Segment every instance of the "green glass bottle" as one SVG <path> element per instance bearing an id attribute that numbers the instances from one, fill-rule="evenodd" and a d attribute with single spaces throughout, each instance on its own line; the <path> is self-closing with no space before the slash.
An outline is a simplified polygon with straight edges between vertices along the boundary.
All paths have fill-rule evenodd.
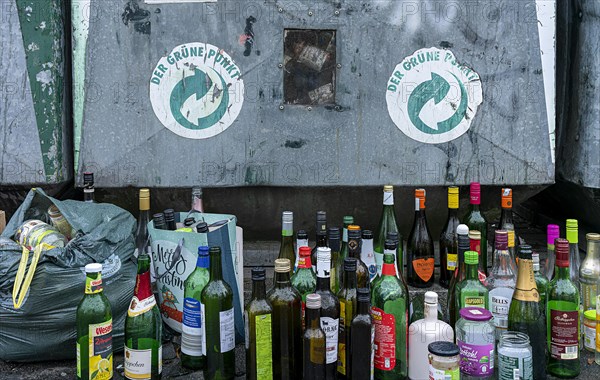
<path id="1" fill-rule="evenodd" d="M 388 380 L 405 378 L 409 375 L 407 365 L 408 361 L 407 339 L 408 323 L 408 304 L 409 296 L 405 291 L 400 280 L 396 276 L 393 254 L 385 254 L 382 270 L 382 277 L 373 287 L 371 294 L 371 313 L 375 330 L 374 343 L 375 350 L 374 357 L 374 380 Z"/>
<path id="2" fill-rule="evenodd" d="M 531 341 L 532 350 L 533 374 L 533 379 L 542 379 L 546 378 L 545 364 L 545 340 L 542 338 L 545 333 L 545 328 L 542 310 L 544 306 L 540 301 L 540 298 L 534 277 L 532 254 L 531 246 L 525 245 L 518 246 L 518 274 L 515 288 L 510 305 L 508 316 L 508 331 L 515 331 L 524 333 L 533 338 Z"/>
<path id="3" fill-rule="evenodd" d="M 85 269 L 86 275 L 84 296 L 77 308 L 76 315 L 77 337 L 77 378 L 84 380 L 108 380 L 113 378 L 112 331 L 112 315 L 110 303 L 103 292 L 101 273 L 103 264 L 95 263 L 86 265 Z"/>
<path id="4" fill-rule="evenodd" d="M 135 289 L 125 322 L 125 330 L 124 334 L 125 342 L 125 358 L 124 363 L 125 377 L 131 379 L 146 379 L 157 380 L 161 378 L 162 368 L 162 321 L 159 309 L 151 289 L 150 268 L 150 256 L 145 253 L 138 256 L 138 269 Z"/>
<path id="5" fill-rule="evenodd" d="M 462 222 L 468 226 L 469 230 L 478 231 L 481 233 L 481 256 L 480 260 L 482 263 L 482 267 L 485 272 L 486 277 L 488 273 L 488 258 L 487 235 L 488 222 L 480 210 L 481 196 L 481 185 L 477 181 L 470 184 L 470 205 L 467 213 Z"/>
<path id="6" fill-rule="evenodd" d="M 456 294 L 456 288 L 457 284 L 464 280 L 466 271 L 465 267 L 464 254 L 470 247 L 469 230 L 467 226 L 461 223 L 457 228 L 456 232 L 457 234 L 457 250 L 458 256 L 457 267 L 451 279 L 447 297 L 447 304 L 449 308 L 449 315 L 448 317 L 449 323 L 454 330 L 456 323 L 460 317 L 459 314 L 460 309 L 457 309 Z"/>
<path id="7" fill-rule="evenodd" d="M 303 374 L 306 379 L 325 380 L 326 376 L 326 337 L 325 333 L 321 327 L 320 320 L 321 297 L 317 294 L 308 294 L 306 301 L 306 329 L 303 335 Z"/>
<path id="8" fill-rule="evenodd" d="M 563 378 L 574 378 L 580 375 L 579 345 L 580 335 L 579 315 L 580 305 L 580 295 L 578 287 L 571 281 L 569 265 L 569 240 L 559 238 L 555 240 L 555 251 L 556 259 L 555 276 L 548 288 L 546 308 L 548 356 L 547 367 L 547 372 L 551 375 Z"/>
<path id="9" fill-rule="evenodd" d="M 252 297 L 245 309 L 246 349 L 246 378 L 249 380 L 273 380 L 272 332 L 272 316 L 273 310 L 271 305 L 266 298 L 265 277 L 265 268 L 252 268 Z"/>
<path id="10" fill-rule="evenodd" d="M 343 272 L 344 262 L 345 258 L 349 257 L 348 252 L 348 245 L 347 247 L 348 239 L 348 227 L 354 223 L 354 219 L 353 216 L 344 216 L 343 221 L 342 239 L 339 257 L 338 256 L 338 261 L 336 264 L 337 268 L 339 268 L 338 274 L 337 285 L 338 289 L 342 289 L 343 279 Z"/>
<path id="11" fill-rule="evenodd" d="M 465 263 L 465 279 L 457 284 L 455 292 L 456 311 L 466 307 L 477 307 L 484 308 L 489 310 L 489 293 L 487 288 L 480 282 L 478 274 L 478 254 L 474 251 L 468 251 L 464 253 Z"/>
<path id="12" fill-rule="evenodd" d="M 351 338 L 351 347 L 352 367 L 351 371 L 353 380 L 371 380 L 374 374 L 373 361 L 373 354 L 374 332 L 370 309 L 370 292 L 365 287 L 357 290 L 357 314 L 352 321 L 351 328 L 352 333 Z"/>
<path id="13" fill-rule="evenodd" d="M 290 261 L 286 259 L 276 259 L 275 264 L 275 276 L 274 287 L 269 291 L 267 298 L 273 307 L 272 322 L 273 372 L 273 378 L 282 380 L 302 379 L 302 339 L 301 308 L 302 298 L 300 294 L 290 283 Z"/>
<path id="14" fill-rule="evenodd" d="M 360 256 L 362 247 L 362 234 L 361 230 L 359 226 L 349 226 L 348 237 L 348 245 L 349 257 L 357 258 L 357 268 L 356 272 L 357 276 L 357 288 L 369 288 L 370 284 L 370 277 L 368 268 L 366 264 L 362 261 Z"/>
<path id="15" fill-rule="evenodd" d="M 290 263 L 295 263 L 295 255 L 293 241 L 293 212 L 289 211 L 284 211 L 282 215 L 282 238 L 278 258 L 282 259 L 286 259 L 290 260 Z"/>
<path id="16" fill-rule="evenodd" d="M 184 300 L 181 345 L 181 360 L 182 366 L 192 369 L 204 369 L 206 364 L 206 346 L 205 323 L 205 309 L 201 297 L 202 291 L 210 279 L 209 264 L 209 247 L 205 246 L 198 247 L 198 258 L 196 263 L 196 267 L 184 282 Z"/>
<path id="17" fill-rule="evenodd" d="M 338 345 L 340 306 L 337 296 L 330 290 L 331 256 L 331 248 L 319 247 L 317 251 L 317 285 L 315 293 L 321 297 L 321 313 L 320 320 L 321 326 L 326 336 L 326 378 L 331 380 L 335 379 L 337 370 Z"/>
<path id="18" fill-rule="evenodd" d="M 357 279 L 356 270 L 358 262 L 356 258 L 349 257 L 344 259 L 344 282 L 338 294 L 340 306 L 339 337 L 338 335 L 338 363 L 337 370 L 338 379 L 352 379 L 351 372 L 351 349 L 350 345 L 351 339 L 351 322 L 356 315 L 357 305 Z"/>
<path id="19" fill-rule="evenodd" d="M 317 280 L 315 274 L 312 269 L 311 258 L 311 251 L 310 247 L 300 247 L 299 252 L 298 270 L 291 276 L 291 284 L 300 294 L 302 298 L 301 310 L 302 310 L 302 328 L 304 331 L 305 325 L 305 308 L 306 296 L 315 292 Z"/>
<path id="20" fill-rule="evenodd" d="M 415 216 L 413 226 L 407 242 L 407 279 L 408 285 L 421 288 L 431 287 L 434 282 L 434 270 L 435 266 L 434 251 L 434 244 L 427 223 L 425 211 L 426 193 L 424 189 L 415 189 Z"/>
<path id="21" fill-rule="evenodd" d="M 340 273 L 343 266 L 339 264 L 339 260 L 341 244 L 341 235 L 339 227 L 330 227 L 328 230 L 328 246 L 331 250 L 331 257 L 330 286 L 331 290 L 335 295 L 339 290 L 338 273 Z"/>
<path id="22" fill-rule="evenodd" d="M 389 185 L 384 187 L 383 192 L 383 209 L 375 237 L 374 246 L 374 250 L 377 268 L 377 274 L 381 275 L 383 260 L 385 240 L 388 239 L 387 234 L 391 232 L 399 233 L 399 231 L 396 220 L 394 201 L 394 187 Z M 402 245 L 399 243 L 399 253 L 396 262 L 399 269 L 403 267 L 403 258 Z M 399 241 L 403 240 L 399 235 Z"/>
<path id="23" fill-rule="evenodd" d="M 220 247 L 210 247 L 209 253 L 210 259 L 210 280 L 202 291 L 201 296 L 205 311 L 206 353 L 207 369 L 204 377 L 209 380 L 226 379 L 233 379 L 235 375 L 235 334 L 233 300 L 233 293 L 230 285 L 224 281 L 222 276 L 221 251 Z"/>
<path id="24" fill-rule="evenodd" d="M 458 218 L 459 198 L 459 188 L 454 186 L 448 188 L 448 216 L 440 237 L 440 285 L 445 288 L 448 288 L 452 277 L 457 267 L 458 257 L 457 250 L 457 237 L 456 230 L 460 222 Z"/>
<path id="25" fill-rule="evenodd" d="M 541 273 L 540 268 L 540 261 L 538 253 L 533 252 L 532 255 L 533 269 L 534 277 L 537 289 L 539 294 L 540 300 L 541 313 L 544 317 L 545 322 L 545 310 L 547 291 L 549 285 L 549 281 L 545 275 Z"/>

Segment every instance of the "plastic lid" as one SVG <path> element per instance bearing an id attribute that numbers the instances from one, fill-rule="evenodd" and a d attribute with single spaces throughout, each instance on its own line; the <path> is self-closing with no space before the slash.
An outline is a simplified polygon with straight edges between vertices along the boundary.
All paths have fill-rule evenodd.
<path id="1" fill-rule="evenodd" d="M 289 273 L 290 269 L 290 260 L 288 259 L 276 259 L 275 262 L 275 272 L 278 273 Z"/>
<path id="2" fill-rule="evenodd" d="M 464 254 L 465 260 L 465 264 L 469 264 L 471 265 L 478 264 L 478 253 L 474 251 L 466 251 Z"/>
<path id="3" fill-rule="evenodd" d="M 348 215 L 343 217 L 343 223 L 346 224 L 350 225 L 354 223 L 354 217 Z"/>
<path id="4" fill-rule="evenodd" d="M 205 268 L 209 268 L 210 264 L 209 253 L 210 248 L 207 246 L 199 246 L 198 249 L 198 259 L 196 265 L 198 267 Z"/>
<path id="5" fill-rule="evenodd" d="M 266 277 L 266 272 L 264 268 L 253 268 L 251 274 L 253 282 L 254 281 L 264 281 Z"/>
<path id="6" fill-rule="evenodd" d="M 344 259 L 344 270 L 350 272 L 356 271 L 357 265 L 357 259 L 352 257 L 348 257 Z"/>
<path id="7" fill-rule="evenodd" d="M 308 294 L 306 297 L 306 305 L 305 303 L 306 308 L 311 309 L 320 309 L 321 307 L 321 296 L 317 294 Z"/>
<path id="8" fill-rule="evenodd" d="M 518 248 L 518 258 L 521 259 L 532 260 L 532 253 L 533 253 L 531 245 L 527 245 L 523 244 L 525 245 L 520 245 Z M 539 257 L 538 255 L 538 259 L 539 261 Z"/>
<path id="9" fill-rule="evenodd" d="M 303 240 L 308 239 L 308 235 L 306 231 L 304 230 L 299 230 L 296 235 L 297 237 L 297 239 L 301 239 Z"/>
<path id="10" fill-rule="evenodd" d="M 87 264 L 85 267 L 85 272 L 88 273 L 101 273 L 103 268 L 102 264 L 100 263 L 90 263 L 92 264 Z"/>
<path id="11" fill-rule="evenodd" d="M 282 214 L 282 221 L 285 222 L 293 222 L 293 212 L 289 211 L 284 211 Z"/>
<path id="12" fill-rule="evenodd" d="M 366 230 L 362 231 L 362 239 L 373 239 L 373 232 L 370 230 Z"/>
<path id="13" fill-rule="evenodd" d="M 307 257 L 311 256 L 311 248 L 307 246 L 304 246 L 299 248 L 299 256 L 302 257 Z"/>
<path id="14" fill-rule="evenodd" d="M 394 187 L 391 185 L 387 185 L 385 186 L 384 187 L 384 192 L 392 192 L 394 191 Z"/>
<path id="15" fill-rule="evenodd" d="M 368 288 L 360 288 L 358 289 L 357 290 L 357 301 L 365 303 L 370 302 L 370 292 Z"/>
<path id="16" fill-rule="evenodd" d="M 199 246 L 198 249 L 198 255 L 203 256 L 208 256 L 210 248 L 207 246 Z"/>
<path id="17" fill-rule="evenodd" d="M 456 233 L 459 235 L 468 235 L 469 231 L 469 230 L 468 226 L 464 224 L 461 224 L 457 226 Z"/>
<path id="18" fill-rule="evenodd" d="M 474 307 L 466 307 L 461 309 L 459 313 L 461 318 L 471 321 L 487 321 L 492 319 L 492 315 L 490 311 L 486 309 L 482 308 Z"/>
<path id="19" fill-rule="evenodd" d="M 600 234 L 596 233 L 590 233 L 586 234 L 586 239 L 592 241 L 596 241 L 600 240 Z"/>
<path id="20" fill-rule="evenodd" d="M 584 317 L 587 319 L 594 320 L 595 322 L 596 318 L 596 310 L 588 310 L 584 312 Z"/>
<path id="21" fill-rule="evenodd" d="M 432 304 L 437 304 L 438 302 L 438 294 L 434 292 L 430 291 L 427 291 L 424 297 L 425 303 Z"/>
<path id="22" fill-rule="evenodd" d="M 139 190 L 139 198 L 149 198 L 150 196 L 150 190 L 146 188 L 144 188 Z"/>
<path id="23" fill-rule="evenodd" d="M 450 342 L 444 341 L 440 341 L 436 342 L 428 344 L 428 351 L 433 355 L 444 357 L 451 357 L 459 355 L 459 347 L 455 344 Z"/>

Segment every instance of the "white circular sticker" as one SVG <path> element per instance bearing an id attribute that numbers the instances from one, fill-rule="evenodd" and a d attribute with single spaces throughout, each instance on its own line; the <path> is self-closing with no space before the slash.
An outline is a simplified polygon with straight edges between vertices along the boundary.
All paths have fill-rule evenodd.
<path id="1" fill-rule="evenodd" d="M 459 63 L 451 51 L 434 48 L 420 49 L 404 59 L 396 67 L 387 83 L 386 97 L 389 115 L 398 128 L 409 137 L 419 142 L 433 144 L 443 143 L 456 139 L 468 131 L 479 106 L 483 101 L 481 80 L 478 74 L 470 68 Z"/>
<path id="2" fill-rule="evenodd" d="M 178 46 L 168 55 L 160 59 L 152 74 L 150 85 L 150 98 L 153 110 L 157 117 L 165 127 L 180 136 L 192 139 L 203 139 L 212 137 L 224 131 L 236 120 L 243 106 L 244 86 L 240 69 L 229 55 L 221 49 L 206 43 L 195 42 Z"/>

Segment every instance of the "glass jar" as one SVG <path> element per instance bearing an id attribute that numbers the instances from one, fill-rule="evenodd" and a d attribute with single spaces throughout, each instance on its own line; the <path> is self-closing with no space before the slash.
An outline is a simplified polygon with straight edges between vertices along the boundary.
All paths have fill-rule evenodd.
<path id="1" fill-rule="evenodd" d="M 429 380 L 459 380 L 460 376 L 459 361 L 460 361 L 459 350 L 458 346 L 453 343 L 445 341 L 439 341 L 428 344 L 429 356 Z"/>
<path id="2" fill-rule="evenodd" d="M 51 220 L 52 225 L 62 234 L 69 240 L 71 239 L 72 228 L 68 221 L 64 217 L 58 208 L 54 204 L 48 208 L 48 214 Z"/>
<path id="3" fill-rule="evenodd" d="M 30 220 L 25 222 L 18 228 L 14 238 L 20 245 L 25 247 L 31 251 L 40 244 L 44 243 L 53 248 L 58 247 L 64 247 L 67 243 L 67 238 L 52 226 L 40 220 Z"/>
<path id="4" fill-rule="evenodd" d="M 584 325 L 583 329 L 584 335 L 584 345 L 585 349 L 591 352 L 596 352 L 596 310 L 588 310 L 584 312 Z"/>
<path id="5" fill-rule="evenodd" d="M 456 336 L 457 342 L 460 352 L 460 367 L 461 379 L 465 380 L 470 379 L 494 379 L 495 329 L 492 319 L 492 315 L 490 311 L 486 309 L 474 307 L 467 307 L 460 310 L 460 318 L 456 324 Z"/>
<path id="6" fill-rule="evenodd" d="M 515 379 L 522 380 L 533 380 L 532 348 L 530 344 L 530 340 L 528 335 L 519 332 L 509 331 L 502 334 L 499 341 L 498 348 L 498 354 L 499 380 L 511 380 Z"/>

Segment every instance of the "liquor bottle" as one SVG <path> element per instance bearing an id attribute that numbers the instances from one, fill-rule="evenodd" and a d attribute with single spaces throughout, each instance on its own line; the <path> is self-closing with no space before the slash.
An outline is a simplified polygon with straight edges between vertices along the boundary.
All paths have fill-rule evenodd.
<path id="1" fill-rule="evenodd" d="M 252 268 L 252 297 L 245 309 L 245 316 L 246 340 L 245 344 L 246 350 L 246 379 L 253 380 L 273 379 L 272 335 L 272 320 L 273 308 L 266 298 L 265 277 L 265 268 Z"/>
<path id="2" fill-rule="evenodd" d="M 235 333 L 234 322 L 233 293 L 230 285 L 224 281 L 222 276 L 221 253 L 220 247 L 210 247 L 209 251 L 210 261 L 210 279 L 202 291 L 201 296 L 205 311 L 206 355 L 207 369 L 205 375 L 205 379 L 233 379 L 235 375 Z"/>
<path id="3" fill-rule="evenodd" d="M 340 251 L 341 243 L 341 235 L 339 227 L 328 227 L 328 246 L 331 250 L 331 257 L 330 286 L 333 293 L 336 294 L 339 290 L 338 274 L 343 266 L 339 262 Z"/>
<path id="4" fill-rule="evenodd" d="M 87 380 L 96 379 L 113 379 L 112 330 L 112 315 L 110 303 L 103 292 L 101 273 L 103 264 L 94 263 L 85 266 L 86 277 L 85 282 L 85 293 L 77 308 L 76 315 L 77 337 L 77 379 Z"/>
<path id="5" fill-rule="evenodd" d="M 579 350 L 580 330 L 579 321 L 580 299 L 579 289 L 576 284 L 571 281 L 569 268 L 570 264 L 569 256 L 570 244 L 568 240 L 558 238 L 555 242 L 556 265 L 554 278 L 550 283 L 548 290 L 546 308 L 548 357 L 547 364 L 547 372 L 552 375 L 564 378 L 573 378 L 578 376 L 580 372 Z"/>
<path id="6" fill-rule="evenodd" d="M 594 233 L 589 233 L 586 235 L 587 245 L 587 254 L 581 265 L 580 270 L 581 295 L 583 308 L 584 312 L 588 310 L 595 310 L 596 308 L 597 282 L 600 277 L 600 253 L 599 249 L 600 239 L 600 234 Z"/>
<path id="7" fill-rule="evenodd" d="M 338 279 L 337 283 L 340 290 L 343 283 L 343 270 L 344 262 L 345 258 L 349 257 L 348 254 L 348 245 L 347 247 L 348 239 L 348 227 L 354 223 L 354 219 L 353 216 L 344 216 L 343 221 L 342 239 L 340 251 L 339 260 L 337 266 L 340 270 L 338 275 Z"/>
<path id="8" fill-rule="evenodd" d="M 293 272 L 294 273 L 297 271 L 299 258 L 299 251 L 300 247 L 308 247 L 309 245 L 308 235 L 306 231 L 304 230 L 299 230 L 296 234 L 295 256 L 295 258 Z"/>
<path id="9" fill-rule="evenodd" d="M 202 213 L 204 213 L 203 199 L 203 192 L 201 187 L 193 187 L 192 192 L 191 209 L 192 211 L 196 211 Z"/>
<path id="10" fill-rule="evenodd" d="M 326 378 L 326 337 L 325 333 L 321 327 L 320 319 L 321 297 L 317 294 L 309 294 L 306 299 L 306 329 L 303 335 L 303 371 L 304 377 L 308 379 L 323 380 Z"/>
<path id="11" fill-rule="evenodd" d="M 481 231 L 469 231 L 470 250 L 478 253 L 479 260 L 478 269 L 478 275 L 481 282 L 484 283 L 487 277 L 486 274 L 486 270 L 484 270 L 482 261 L 481 260 Z M 516 267 L 512 269 L 516 272 Z"/>
<path id="12" fill-rule="evenodd" d="M 539 294 L 540 300 L 540 306 L 544 321 L 545 323 L 545 310 L 547 291 L 549 284 L 549 282 L 545 275 L 540 272 L 540 261 L 538 253 L 533 252 L 532 255 L 533 269 L 534 277 L 537 289 Z"/>
<path id="13" fill-rule="evenodd" d="M 492 312 L 496 335 L 496 341 L 499 341 L 500 337 L 506 330 L 508 326 L 508 317 L 510 305 L 516 285 L 516 273 L 514 273 L 511 264 L 512 259 L 508 249 L 508 240 L 510 236 L 507 231 L 501 230 L 496 230 L 495 235 L 495 245 L 493 265 L 490 275 L 487 279 L 487 286 L 489 290 L 489 299 L 490 311 Z"/>
<path id="14" fill-rule="evenodd" d="M 162 318 L 151 287 L 150 276 L 150 256 L 143 252 L 138 258 L 138 269 L 134 294 L 129 307 L 125 322 L 124 336 L 125 342 L 124 347 L 125 353 L 124 363 L 125 377 L 131 379 L 146 379 L 157 380 L 161 378 L 162 368 Z"/>
<path id="15" fill-rule="evenodd" d="M 288 259 L 293 264 L 292 267 L 296 266 L 295 265 L 295 257 L 293 241 L 293 212 L 289 211 L 284 211 L 282 215 L 282 237 L 278 259 Z"/>
<path id="16" fill-rule="evenodd" d="M 164 213 L 157 213 L 153 215 L 153 225 L 155 229 L 162 230 L 166 230 L 168 229 L 165 221 Z"/>
<path id="17" fill-rule="evenodd" d="M 368 270 L 369 278 L 369 282 L 372 282 L 375 278 L 377 274 L 377 268 L 375 259 L 374 254 L 373 232 L 369 230 L 363 230 L 362 233 L 362 245 L 360 255 L 361 261 L 367 266 Z"/>
<path id="18" fill-rule="evenodd" d="M 513 262 L 512 268 L 516 274 L 517 270 L 515 250 L 519 240 L 515 231 L 515 227 L 513 219 L 512 204 L 512 189 L 508 188 L 502 188 L 501 205 L 502 208 L 500 220 L 497 228 L 508 232 L 508 249 Z"/>
<path id="19" fill-rule="evenodd" d="M 313 267 L 313 271 L 316 272 L 316 266 L 317 260 L 316 253 L 318 247 L 327 247 L 327 232 L 326 211 L 317 211 L 316 216 L 316 242 L 315 246 L 311 249 L 311 260 Z"/>
<path id="20" fill-rule="evenodd" d="M 429 380 L 429 376 L 428 371 L 429 367 L 428 354 L 428 347 L 430 343 L 441 341 L 454 342 L 454 333 L 450 325 L 438 319 L 438 294 L 434 292 L 429 291 L 425 293 L 424 301 L 424 318 L 411 323 L 408 332 L 409 341 L 408 344 L 409 351 L 408 355 L 409 361 L 408 368 L 409 374 L 409 378 L 413 380 Z"/>
<path id="21" fill-rule="evenodd" d="M 351 329 L 352 333 L 351 338 L 352 376 L 353 380 L 371 380 L 374 373 L 373 362 L 373 354 L 374 330 L 370 312 L 370 292 L 365 287 L 357 290 L 357 313 L 351 324 Z"/>
<path id="22" fill-rule="evenodd" d="M 175 219 L 175 213 L 173 209 L 167 209 L 163 211 L 164 216 L 166 225 L 167 225 L 167 230 L 175 231 L 177 229 Z"/>
<path id="23" fill-rule="evenodd" d="M 417 189 L 415 192 L 415 216 L 413 226 L 407 244 L 407 277 L 408 285 L 423 288 L 432 286 L 434 282 L 434 245 L 427 224 L 425 213 L 425 200 L 426 194 L 424 189 Z"/>
<path id="24" fill-rule="evenodd" d="M 480 183 L 474 182 L 470 186 L 470 203 L 469 210 L 463 220 L 463 223 L 469 227 L 469 230 L 475 230 L 481 232 L 481 253 L 480 253 L 482 265 L 485 274 L 487 275 L 488 252 L 487 249 L 487 221 L 480 210 L 481 196 L 481 187 Z"/>
<path id="25" fill-rule="evenodd" d="M 559 225 L 552 224 L 547 226 L 547 258 L 544 265 L 544 271 L 546 276 L 548 280 L 552 280 L 554 274 L 555 262 L 555 249 L 554 244 L 556 239 L 560 237 L 559 230 Z"/>
<path id="26" fill-rule="evenodd" d="M 301 296 L 302 300 L 301 309 L 302 328 L 304 331 L 305 325 L 305 308 L 306 296 L 309 294 L 314 293 L 317 281 L 315 274 L 312 269 L 311 260 L 311 251 L 310 247 L 300 247 L 299 256 L 298 268 L 297 272 L 292 275 L 291 279 L 291 283 Z"/>
<path id="27" fill-rule="evenodd" d="M 84 189 L 83 187 L 84 195 L 84 202 L 90 203 L 94 203 L 95 201 L 94 173 L 91 172 L 85 172 L 84 175 Z"/>
<path id="28" fill-rule="evenodd" d="M 394 187 L 389 185 L 384 187 L 383 194 L 383 208 L 382 213 L 376 233 L 376 237 L 374 243 L 374 249 L 378 275 L 381 275 L 381 271 L 383 263 L 384 248 L 385 242 L 388 238 L 388 233 L 393 232 L 399 233 L 399 231 L 396 220 L 394 201 Z M 403 268 L 402 245 L 399 243 L 399 258 L 396 258 L 397 269 Z M 398 240 L 401 241 L 400 235 Z"/>
<path id="29" fill-rule="evenodd" d="M 464 252 L 465 266 L 465 279 L 457 284 L 455 292 L 456 296 L 456 311 L 466 307 L 477 307 L 484 308 L 489 310 L 489 291 L 480 281 L 478 275 L 478 257 L 477 252 L 471 251 Z"/>
<path id="30" fill-rule="evenodd" d="M 337 369 L 338 347 L 339 322 L 340 314 L 340 303 L 336 295 L 332 292 L 330 287 L 331 261 L 331 249 L 326 247 L 319 247 L 317 251 L 317 284 L 315 293 L 321 297 L 321 309 L 320 324 L 326 336 L 326 379 L 335 379 Z"/>
<path id="31" fill-rule="evenodd" d="M 570 277 L 571 281 L 575 284 L 579 284 L 579 280 L 580 264 L 581 263 L 578 245 L 578 221 L 574 219 L 567 219 L 566 224 L 566 238 L 569 242 L 569 263 Z"/>
<path id="32" fill-rule="evenodd" d="M 459 200 L 459 188 L 454 186 L 448 188 L 448 216 L 440 237 L 440 285 L 445 288 L 448 288 L 453 274 L 457 267 L 458 257 L 457 250 L 456 252 L 457 240 L 456 229 L 460 223 L 458 216 Z"/>
<path id="33" fill-rule="evenodd" d="M 373 287 L 371 299 L 371 312 L 375 329 L 374 346 L 375 350 L 374 359 L 374 379 L 381 380 L 387 380 L 405 378 L 408 374 L 407 364 L 408 360 L 407 340 L 408 312 L 408 300 L 409 296 L 405 291 L 400 281 L 396 276 L 394 262 L 394 256 L 390 254 L 385 254 L 382 270 L 382 278 Z"/>
<path id="34" fill-rule="evenodd" d="M 275 264 L 275 278 L 274 287 L 269 291 L 267 298 L 273 307 L 272 324 L 273 359 L 273 379 L 302 379 L 302 336 L 301 309 L 302 297 L 290 283 L 290 259 L 276 259 Z"/>
<path id="35" fill-rule="evenodd" d="M 359 226 L 349 226 L 348 237 L 348 253 L 349 257 L 357 258 L 357 268 L 356 272 L 357 276 L 357 288 L 369 288 L 370 283 L 369 270 L 365 263 L 361 259 L 361 250 L 362 244 L 361 235 L 361 231 Z"/>
<path id="36" fill-rule="evenodd" d="M 357 311 L 357 273 L 356 275 L 358 260 L 355 258 L 349 257 L 344 259 L 344 281 L 338 295 L 340 306 L 340 314 L 338 344 L 338 356 L 337 373 L 338 379 L 352 379 L 351 372 L 351 352 L 350 348 L 351 336 L 351 322 L 355 316 Z"/>
<path id="37" fill-rule="evenodd" d="M 455 270 L 449 286 L 447 298 L 447 303 L 449 310 L 449 315 L 448 320 L 450 325 L 454 328 L 459 318 L 459 309 L 456 308 L 457 303 L 455 301 L 456 289 L 456 285 L 460 282 L 464 280 L 466 271 L 465 267 L 464 254 L 470 247 L 470 243 L 468 235 L 469 231 L 468 227 L 463 224 L 458 226 L 456 231 L 457 235 L 457 241 L 458 263 L 457 269 Z"/>
<path id="38" fill-rule="evenodd" d="M 192 369 L 204 369 L 206 364 L 206 353 L 205 308 L 202 301 L 201 296 L 203 290 L 210 278 L 209 265 L 209 247 L 205 246 L 198 247 L 198 257 L 194 271 L 190 274 L 184 282 L 184 300 L 181 345 L 181 362 L 182 366 Z"/>

